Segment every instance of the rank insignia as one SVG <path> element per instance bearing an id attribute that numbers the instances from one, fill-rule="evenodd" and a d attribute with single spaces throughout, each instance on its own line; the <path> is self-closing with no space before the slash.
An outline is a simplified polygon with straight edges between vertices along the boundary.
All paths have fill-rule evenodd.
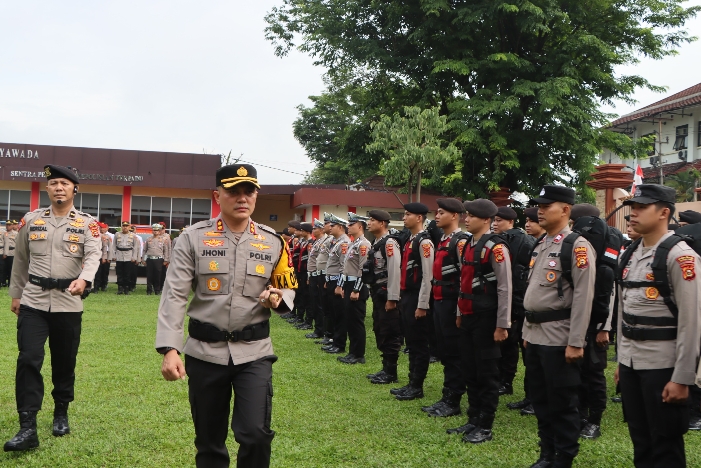
<path id="1" fill-rule="evenodd" d="M 587 268 L 588 264 L 587 247 L 575 247 L 574 251 L 576 258 L 575 262 L 577 267 L 581 269 Z"/>
<path id="2" fill-rule="evenodd" d="M 622 274 L 622 279 L 626 279 L 628 275 L 629 271 L 629 268 L 624 268 Z"/>
<path id="3" fill-rule="evenodd" d="M 220 247 L 224 245 L 224 241 L 223 240 L 215 239 L 210 239 L 206 240 L 203 240 L 204 245 L 205 245 L 209 247 Z"/>
<path id="4" fill-rule="evenodd" d="M 431 248 L 430 244 L 422 244 L 423 257 L 426 258 L 430 258 Z"/>
<path id="5" fill-rule="evenodd" d="M 392 257 L 394 254 L 394 245 L 395 244 L 387 242 L 389 243 L 386 243 L 386 252 L 388 257 Z"/>
<path id="6" fill-rule="evenodd" d="M 361 246 L 360 245 L 359 250 L 361 256 L 366 256 L 367 254 L 367 246 Z M 392 244 L 388 244 L 388 249 L 390 248 Z M 389 251 L 388 254 L 389 256 Z M 393 249 L 392 250 L 393 252 Z"/>
<path id="7" fill-rule="evenodd" d="M 224 228 L 223 223 L 221 219 L 220 219 L 218 220 L 217 221 L 217 231 L 224 231 Z"/>
<path id="8" fill-rule="evenodd" d="M 256 231 L 255 226 L 253 222 L 250 222 L 249 230 L 250 234 L 256 235 Z"/>
<path id="9" fill-rule="evenodd" d="M 82 218 L 76 218 L 75 221 L 79 223 L 84 223 L 84 219 Z"/>
<path id="10" fill-rule="evenodd" d="M 248 175 L 248 172 L 246 168 L 242 166 L 237 170 L 237 175 L 241 176 L 239 177 L 244 177 Z"/>
<path id="11" fill-rule="evenodd" d="M 546 280 L 549 282 L 553 282 L 556 280 L 557 276 L 555 272 L 551 271 L 550 271 L 546 273 Z"/>
<path id="12" fill-rule="evenodd" d="M 695 278 L 695 260 L 693 256 L 679 256 L 676 260 L 679 264 L 682 271 L 682 276 L 684 280 L 690 281 Z"/>
<path id="13" fill-rule="evenodd" d="M 646 276 L 646 280 L 650 281 L 654 281 L 655 278 L 653 273 L 647 273 Z"/>
<path id="14" fill-rule="evenodd" d="M 348 250 L 348 244 L 346 243 L 342 244 L 341 245 L 341 253 L 342 255 L 346 255 Z"/>
<path id="15" fill-rule="evenodd" d="M 550 260 L 548 264 L 549 266 L 549 267 L 553 268 L 557 266 L 557 262 L 553 260 L 551 260 L 551 262 Z"/>
<path id="16" fill-rule="evenodd" d="M 211 261 L 209 264 L 209 270 L 212 271 L 218 271 L 220 267 L 218 262 L 214 261 Z"/>
<path id="17" fill-rule="evenodd" d="M 493 251 L 494 258 L 497 263 L 503 263 L 505 259 L 505 257 L 502 245 L 498 245 L 493 248 L 492 253 Z"/>
<path id="18" fill-rule="evenodd" d="M 78 250 L 78 245 L 76 244 L 70 244 L 69 247 L 69 251 L 72 253 L 76 253 Z"/>
<path id="19" fill-rule="evenodd" d="M 33 222 L 33 225 L 45 225 L 46 223 L 45 221 L 41 219 L 37 219 L 37 220 Z"/>
<path id="20" fill-rule="evenodd" d="M 264 265 L 260 264 L 258 264 L 257 266 L 256 264 L 255 270 L 257 274 L 264 275 L 265 273 L 265 269 Z"/>
<path id="21" fill-rule="evenodd" d="M 564 236 L 562 234 L 558 234 L 553 240 L 554 243 L 560 243 Z"/>
<path id="22" fill-rule="evenodd" d="M 68 240 L 71 242 L 78 242 L 80 241 L 80 237 L 78 235 L 74 234 L 70 234 L 68 237 Z"/>
<path id="23" fill-rule="evenodd" d="M 648 287 L 647 289 L 646 287 L 645 293 L 646 297 L 651 300 L 656 300 L 659 296 L 659 292 L 656 288 L 652 287 Z"/>
<path id="24" fill-rule="evenodd" d="M 266 240 L 266 237 L 262 235 L 258 234 L 256 234 L 255 236 L 254 234 L 254 239 L 257 240 L 262 241 Z"/>
<path id="25" fill-rule="evenodd" d="M 47 239 L 47 234 L 45 233 L 41 233 L 39 237 L 41 239 Z"/>
<path id="26" fill-rule="evenodd" d="M 219 237 L 223 236 L 223 233 L 219 232 L 209 231 L 211 232 L 206 232 L 204 235 L 208 237 Z"/>
<path id="27" fill-rule="evenodd" d="M 35 240 L 39 238 L 38 234 L 34 233 L 32 233 L 31 235 L 30 233 L 29 240 Z"/>
<path id="28" fill-rule="evenodd" d="M 272 248 L 271 247 L 267 245 L 259 243 L 250 243 L 251 246 L 261 251 L 268 249 Z"/>
<path id="29" fill-rule="evenodd" d="M 209 278 L 206 283 L 207 285 L 208 290 L 213 291 L 218 291 L 220 290 L 222 285 L 220 280 L 217 278 Z"/>

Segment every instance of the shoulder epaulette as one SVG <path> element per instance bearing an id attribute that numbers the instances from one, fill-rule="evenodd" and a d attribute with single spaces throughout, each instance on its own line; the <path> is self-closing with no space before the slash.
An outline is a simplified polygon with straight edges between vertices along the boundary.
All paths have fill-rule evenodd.
<path id="1" fill-rule="evenodd" d="M 210 220 L 199 221 L 201 222 L 196 223 L 188 228 L 189 229 L 197 229 L 210 228 L 214 223 L 213 219 L 208 219 Z"/>

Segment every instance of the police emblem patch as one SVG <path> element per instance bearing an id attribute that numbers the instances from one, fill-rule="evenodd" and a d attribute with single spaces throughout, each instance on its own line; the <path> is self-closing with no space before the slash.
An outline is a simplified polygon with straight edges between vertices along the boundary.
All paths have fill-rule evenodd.
<path id="1" fill-rule="evenodd" d="M 361 256 L 366 256 L 367 252 L 367 246 L 360 246 L 359 251 Z M 390 244 L 389 244 L 388 247 L 392 245 Z M 389 251 L 388 254 L 389 256 Z"/>
<path id="2" fill-rule="evenodd" d="M 547 272 L 549 273 L 546 273 L 546 280 L 549 282 L 553 282 L 556 280 L 557 276 L 555 272 L 551 271 Z"/>
<path id="3" fill-rule="evenodd" d="M 387 242 L 389 243 L 386 243 L 386 252 L 388 257 L 392 257 L 394 254 L 394 245 L 395 244 Z"/>
<path id="4" fill-rule="evenodd" d="M 656 288 L 652 287 L 646 288 L 645 293 L 645 294 L 648 299 L 655 300 L 659 297 L 659 292 Z"/>
<path id="5" fill-rule="evenodd" d="M 24 225 L 25 227 L 26 223 L 24 217 L 20 220 L 17 230 L 20 230 Z"/>
<path id="6" fill-rule="evenodd" d="M 533 258 L 535 257 L 531 258 L 529 265 L 529 268 L 532 268 L 533 267 L 535 262 L 535 258 Z"/>
<path id="7" fill-rule="evenodd" d="M 256 264 L 255 270 L 257 274 L 261 274 L 261 275 L 265 274 L 265 269 L 264 265 L 260 264 L 258 264 L 257 266 Z"/>
<path id="8" fill-rule="evenodd" d="M 466 244 L 466 240 L 461 240 L 458 244 L 458 251 L 459 257 L 462 257 L 464 249 Z"/>
<path id="9" fill-rule="evenodd" d="M 211 261 L 209 264 L 209 270 L 212 271 L 218 271 L 220 268 L 219 263 L 215 261 Z"/>
<path id="10" fill-rule="evenodd" d="M 588 264 L 587 247 L 575 247 L 574 251 L 576 258 L 575 262 L 577 267 L 581 269 L 587 268 Z"/>
<path id="11" fill-rule="evenodd" d="M 221 281 L 217 278 L 209 278 L 206 283 L 207 285 L 208 290 L 213 291 L 217 291 L 221 289 Z"/>
<path id="12" fill-rule="evenodd" d="M 425 258 L 429 258 L 430 256 L 431 250 L 431 246 L 428 244 L 422 244 L 423 256 Z"/>
<path id="13" fill-rule="evenodd" d="M 237 175 L 241 176 L 239 177 L 244 177 L 248 175 L 248 172 L 246 168 L 242 166 L 237 170 Z"/>
<path id="14" fill-rule="evenodd" d="M 690 281 L 695 278 L 695 260 L 693 256 L 679 256 L 676 260 L 679 264 L 682 271 L 682 276 L 684 280 Z"/>
<path id="15" fill-rule="evenodd" d="M 492 251 L 494 256 L 495 261 L 498 263 L 503 263 L 505 259 L 505 258 L 502 245 L 496 245 Z"/>
<path id="16" fill-rule="evenodd" d="M 93 237 L 100 237 L 99 226 L 94 222 L 88 225 L 88 227 Z M 82 225 L 78 227 L 83 227 Z"/>
<path id="17" fill-rule="evenodd" d="M 348 244 L 345 243 L 341 245 L 341 254 L 346 256 L 348 248 Z"/>
<path id="18" fill-rule="evenodd" d="M 78 245 L 76 244 L 70 244 L 69 247 L 69 251 L 72 253 L 76 253 L 78 250 Z"/>

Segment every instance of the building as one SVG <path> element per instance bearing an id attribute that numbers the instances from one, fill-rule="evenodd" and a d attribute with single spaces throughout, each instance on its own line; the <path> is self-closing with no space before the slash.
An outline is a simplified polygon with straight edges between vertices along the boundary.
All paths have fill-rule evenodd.
<path id="1" fill-rule="evenodd" d="M 80 190 L 75 199 L 76 208 L 92 215 L 112 227 L 118 227 L 123 219 L 142 226 L 164 221 L 169 231 L 179 231 L 179 228 L 219 215 L 219 208 L 212 197 L 215 181 L 214 174 L 220 166 L 220 155 L 33 145 L 27 144 L 0 143 L 0 219 L 20 219 L 26 212 L 49 205 L 43 169 L 47 163 L 73 167 L 81 181 Z M 265 185 L 263 180 L 254 216 L 255 220 L 280 231 L 293 219 L 310 222 L 328 212 L 345 218 L 348 211 L 366 215 L 371 209 L 383 209 L 391 213 L 393 226 L 400 227 L 403 213 L 402 205 L 408 201 L 407 195 L 397 193 L 397 187 L 385 187 L 380 178 L 374 177 L 362 184 L 350 187 L 342 185 Z M 423 192 L 422 201 L 432 210 L 437 209 L 436 201 L 438 194 Z"/>
<path id="2" fill-rule="evenodd" d="M 623 116 L 611 123 L 611 129 L 626 134 L 634 139 L 652 135 L 655 139 L 655 149 L 649 153 L 647 158 L 640 160 L 644 180 L 649 183 L 660 182 L 660 174 L 664 182 L 664 177 L 694 168 L 701 169 L 701 83 Z M 605 150 L 600 157 L 603 161 L 609 163 L 621 163 L 629 166 L 632 171 L 633 160 L 624 160 L 610 150 Z"/>

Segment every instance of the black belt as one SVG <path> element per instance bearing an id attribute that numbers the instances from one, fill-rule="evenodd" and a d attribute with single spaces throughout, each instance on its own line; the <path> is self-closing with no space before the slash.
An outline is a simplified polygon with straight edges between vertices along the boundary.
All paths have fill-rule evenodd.
<path id="1" fill-rule="evenodd" d="M 129 251 L 133 250 L 133 247 L 115 247 L 120 251 Z"/>
<path id="2" fill-rule="evenodd" d="M 654 317 L 634 315 L 623 312 L 623 320 L 629 325 L 643 325 L 665 327 L 677 327 L 677 319 L 673 317 Z"/>
<path id="3" fill-rule="evenodd" d="M 29 282 L 38 286 L 42 287 L 43 290 L 59 289 L 64 290 L 68 288 L 72 282 L 78 278 L 66 279 L 60 279 L 39 277 L 31 274 L 29 276 Z"/>
<path id="4" fill-rule="evenodd" d="M 640 328 L 632 327 L 623 322 L 621 331 L 623 336 L 629 339 L 639 341 L 655 340 L 664 341 L 675 340 L 677 337 L 677 328 Z"/>
<path id="5" fill-rule="evenodd" d="M 556 321 L 568 319 L 571 317 L 571 309 L 563 309 L 559 310 L 556 310 L 540 312 L 525 311 L 525 316 L 527 320 L 531 323 L 543 323 Z"/>
<path id="6" fill-rule="evenodd" d="M 8 250 L 15 250 L 15 247 L 14 246 L 10 246 L 9 245 Z"/>
<path id="7" fill-rule="evenodd" d="M 230 342 L 247 341 L 257 341 L 269 337 L 270 326 L 268 320 L 252 325 L 247 326 L 241 330 L 229 332 L 220 330 L 213 325 L 190 318 L 189 321 L 188 331 L 190 336 L 200 341 L 211 343 L 226 341 Z"/>

